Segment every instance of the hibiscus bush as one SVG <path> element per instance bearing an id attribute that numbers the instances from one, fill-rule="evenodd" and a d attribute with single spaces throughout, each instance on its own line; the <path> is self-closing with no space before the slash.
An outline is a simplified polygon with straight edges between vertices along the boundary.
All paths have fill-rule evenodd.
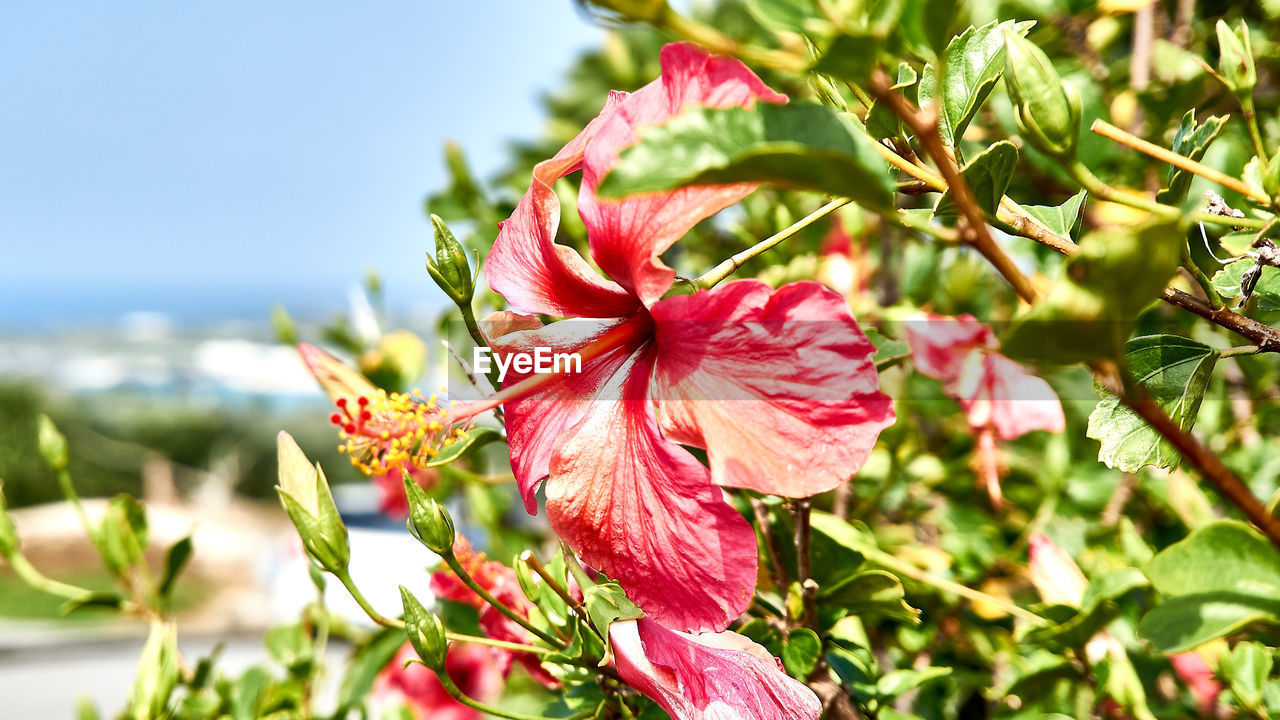
<path id="1" fill-rule="evenodd" d="M 46 579 L 22 557 L 11 527 L 0 521 L 0 549 L 30 582 L 77 605 L 107 604 L 153 623 L 127 713 L 134 717 L 694 718 L 1280 717 L 1280 679 L 1273 671 L 1280 607 L 1279 431 L 1280 253 L 1275 244 L 1280 193 L 1279 5 L 1139 3 L 728 0 L 689 12 L 660 0 L 583 0 L 583 9 L 612 32 L 547 99 L 554 120 L 546 140 L 517 147 L 509 170 L 485 183 L 474 178 L 459 147 L 447 149 L 452 183 L 426 200 L 435 233 L 426 271 L 453 306 L 439 325 L 450 382 L 436 393 L 415 389 L 434 344 L 402 330 L 367 345 L 337 326 L 298 351 L 335 405 L 330 418 L 341 449 L 418 541 L 439 556 L 428 599 L 406 591 L 397 613 L 375 610 L 352 577 L 348 535 L 326 475 L 286 433 L 279 437 L 279 495 L 312 564 L 315 585 L 340 584 L 368 614 L 367 628 L 339 625 L 320 601 L 267 639 L 279 667 L 232 675 L 178 654 L 166 602 L 188 548 L 170 548 L 162 573 L 145 573 L 146 514 L 121 497 L 91 537 L 130 594 L 93 594 Z M 46 422 L 40 447 L 74 500 L 61 436 Z M 338 635 L 351 644 L 337 677 L 324 675 L 326 641 Z"/>

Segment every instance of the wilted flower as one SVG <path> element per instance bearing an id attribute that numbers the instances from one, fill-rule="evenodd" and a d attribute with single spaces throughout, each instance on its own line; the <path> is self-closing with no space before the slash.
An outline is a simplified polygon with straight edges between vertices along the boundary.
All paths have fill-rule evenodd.
<path id="1" fill-rule="evenodd" d="M 916 369 L 923 374 L 941 381 L 945 392 L 955 398 L 965 412 L 968 422 L 977 435 L 974 462 L 976 472 L 987 488 L 994 507 L 1004 504 L 999 478 L 1001 473 L 996 439 L 1008 441 L 1034 430 L 1061 432 L 1065 426 L 1065 418 L 1059 399 L 1047 382 L 1026 372 L 1018 363 L 998 353 L 999 343 L 991 329 L 970 315 L 950 317 L 927 314 L 919 321 L 906 323 L 905 334 Z"/>

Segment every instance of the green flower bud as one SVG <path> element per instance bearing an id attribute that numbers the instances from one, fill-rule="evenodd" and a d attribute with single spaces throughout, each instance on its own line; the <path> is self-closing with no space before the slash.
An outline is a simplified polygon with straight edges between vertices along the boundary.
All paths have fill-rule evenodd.
<path id="1" fill-rule="evenodd" d="M 284 431 L 278 437 L 279 482 L 277 489 L 287 513 L 298 531 L 306 552 L 320 567 L 332 573 L 344 571 L 351 558 L 347 531 L 338 512 L 325 476 L 319 465 L 312 465 L 293 439 Z"/>
<path id="2" fill-rule="evenodd" d="M 405 628 L 410 642 L 425 666 L 436 672 L 443 672 L 445 668 L 445 661 L 448 645 L 444 625 L 438 616 L 426 610 L 422 605 L 404 586 L 400 586 L 404 616 Z"/>
<path id="3" fill-rule="evenodd" d="M 95 541 L 105 564 L 115 573 L 122 574 L 143 559 L 148 543 L 148 526 L 145 510 L 137 500 L 121 493 L 112 499 L 96 532 Z"/>
<path id="4" fill-rule="evenodd" d="M 1261 182 L 1262 188 L 1267 195 L 1275 198 L 1280 192 L 1280 153 L 1277 153 L 1265 166 L 1262 170 L 1261 175 Z"/>
<path id="5" fill-rule="evenodd" d="M 440 288 L 458 304 L 470 302 L 474 294 L 474 279 L 465 250 L 439 216 L 432 214 L 431 219 L 433 225 L 435 238 L 435 262 L 428 259 L 427 270 Z"/>
<path id="6" fill-rule="evenodd" d="M 1235 33 L 1224 21 L 1220 20 L 1216 23 L 1216 31 L 1219 44 L 1219 72 L 1224 82 L 1232 92 L 1238 96 L 1250 96 L 1257 82 L 1255 63 L 1252 54 L 1248 27 L 1242 20 L 1240 34 Z"/>
<path id="7" fill-rule="evenodd" d="M 1075 157 L 1080 126 L 1081 104 L 1078 94 L 1072 86 L 1063 82 L 1049 59 L 1035 44 L 1006 28 L 1004 32 L 1006 46 L 1005 75 L 1006 87 L 1014 106 L 1015 118 L 1028 142 L 1043 152 L 1062 161 L 1072 161 Z"/>
<path id="8" fill-rule="evenodd" d="M 3 493 L 3 482 L 0 480 L 0 557 L 11 557 L 18 549 L 18 539 L 15 526 L 8 512 L 6 500 Z"/>
<path id="9" fill-rule="evenodd" d="M 130 698 L 130 717 L 140 719 L 167 717 L 170 700 L 179 680 L 178 655 L 176 625 L 153 620 L 149 636 L 139 659 L 137 676 Z"/>
<path id="10" fill-rule="evenodd" d="M 426 344 L 416 335 L 404 329 L 383 335 L 376 347 L 365 352 L 360 359 L 360 371 L 378 387 L 399 390 L 409 387 L 421 377 L 425 368 L 427 351 Z"/>
<path id="11" fill-rule="evenodd" d="M 454 525 L 448 512 L 438 503 L 429 497 L 413 478 L 406 474 L 402 474 L 410 511 L 407 526 L 413 536 L 429 549 L 442 556 L 452 552 L 455 535 Z"/>
<path id="12" fill-rule="evenodd" d="M 65 469 L 68 463 L 68 453 L 66 440 L 49 417 L 43 414 L 38 417 L 37 442 L 39 452 L 47 465 L 53 470 L 57 471 Z"/>

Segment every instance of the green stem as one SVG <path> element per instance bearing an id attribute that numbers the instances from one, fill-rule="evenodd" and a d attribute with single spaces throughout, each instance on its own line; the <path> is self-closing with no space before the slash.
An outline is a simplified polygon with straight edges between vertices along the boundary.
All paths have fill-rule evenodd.
<path id="1" fill-rule="evenodd" d="M 560 651 L 555 649 L 497 640 L 490 638 L 457 633 L 447 631 L 445 635 L 446 639 L 452 642 L 481 645 L 488 646 L 518 652 L 540 655 L 552 654 Z"/>
<path id="2" fill-rule="evenodd" d="M 1184 244 L 1183 251 L 1182 266 L 1190 273 L 1202 290 L 1214 311 L 1223 309 L 1225 305 L 1220 295 L 1213 286 L 1211 280 L 1197 265 L 1191 255 L 1189 245 Z"/>
<path id="3" fill-rule="evenodd" d="M 1136 193 L 1125 191 L 1111 187 L 1093 174 L 1083 163 L 1076 161 L 1070 169 L 1077 182 L 1090 193 L 1101 199 L 1145 210 L 1159 216 L 1170 217 L 1179 214 L 1176 209 L 1163 205 Z"/>
<path id="4" fill-rule="evenodd" d="M 459 562 L 451 550 L 443 556 L 444 560 L 457 577 L 461 580 L 475 593 L 505 616 L 525 629 L 535 636 L 553 646 L 560 647 L 561 643 L 553 636 L 534 625 L 526 618 L 522 616 L 500 601 L 477 583 Z"/>
<path id="5" fill-rule="evenodd" d="M 494 716 L 511 720 L 554 720 L 543 716 L 528 715 L 506 711 L 486 705 L 467 696 L 444 670 L 440 669 L 434 671 L 441 684 L 456 700 L 469 707 Z M 571 715 L 569 720 L 591 717 L 593 710 Z"/>
<path id="6" fill-rule="evenodd" d="M 1260 230 L 1264 228 L 1272 221 L 1252 218 L 1233 217 L 1225 215 L 1220 215 L 1202 212 L 1198 212 L 1191 215 L 1191 220 L 1197 222 L 1202 222 L 1211 224 L 1224 225 L 1249 229 Z"/>
<path id="7" fill-rule="evenodd" d="M 1260 131 L 1254 106 L 1252 95 L 1240 98 L 1242 112 L 1255 152 L 1261 162 L 1265 164 L 1269 159 Z"/>
<path id="8" fill-rule="evenodd" d="M 838 209 L 851 202 L 849 198 L 841 198 L 828 203 L 788 227 L 751 247 L 734 255 L 694 280 L 695 286 L 700 289 L 710 289 L 735 272 L 751 259 L 767 251 Z"/>
<path id="9" fill-rule="evenodd" d="M 471 337 L 477 347 L 490 347 L 479 326 L 469 301 L 464 303 L 459 303 L 458 307 Z M 499 370 L 490 362 L 490 369 L 486 375 L 495 390 L 502 388 L 499 379 Z"/>
<path id="10" fill-rule="evenodd" d="M 7 558 L 7 559 L 15 572 L 21 580 L 31 587 L 46 593 L 72 599 L 78 599 L 92 594 L 92 591 L 55 580 L 44 575 L 29 562 L 26 557 L 19 553 L 15 553 Z"/>
<path id="11" fill-rule="evenodd" d="M 376 611 L 353 582 L 348 571 L 344 569 L 335 575 L 347 590 L 352 597 L 371 620 L 380 625 L 385 627 L 402 629 L 406 626 L 402 620 L 386 617 Z"/>
<path id="12" fill-rule="evenodd" d="M 1047 622 L 1044 618 L 1021 607 L 1012 602 L 930 574 L 890 554 L 874 548 L 865 548 L 863 552 L 869 560 L 884 566 L 897 573 L 917 581 L 974 601 L 987 603 L 996 606 L 1017 617 L 1037 624 Z"/>
<path id="13" fill-rule="evenodd" d="M 66 468 L 62 468 L 57 471 L 57 480 L 64 495 L 73 506 L 87 535 L 92 539 L 96 537 L 94 528 L 72 483 L 69 472 Z"/>
<path id="14" fill-rule="evenodd" d="M 1229 348 L 1219 351 L 1219 358 L 1233 357 L 1257 354 L 1262 349 L 1257 345 L 1247 345 Z"/>

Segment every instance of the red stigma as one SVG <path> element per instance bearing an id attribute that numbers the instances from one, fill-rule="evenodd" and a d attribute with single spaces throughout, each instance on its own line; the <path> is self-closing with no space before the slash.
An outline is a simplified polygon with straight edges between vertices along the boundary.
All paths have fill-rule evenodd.
<path id="1" fill-rule="evenodd" d="M 361 408 L 366 407 L 370 402 L 368 397 L 362 396 L 358 398 L 358 403 Z"/>
<path id="2" fill-rule="evenodd" d="M 334 425 L 343 425 L 343 419 L 341 414 L 334 412 L 330 417 L 330 422 Z"/>
<path id="3" fill-rule="evenodd" d="M 354 435 L 357 431 L 355 424 L 348 423 L 343 428 L 346 433 L 350 435 Z"/>
<path id="4" fill-rule="evenodd" d="M 347 398 L 341 397 L 336 400 L 336 404 L 339 408 L 343 408 L 345 409 L 348 403 Z"/>

